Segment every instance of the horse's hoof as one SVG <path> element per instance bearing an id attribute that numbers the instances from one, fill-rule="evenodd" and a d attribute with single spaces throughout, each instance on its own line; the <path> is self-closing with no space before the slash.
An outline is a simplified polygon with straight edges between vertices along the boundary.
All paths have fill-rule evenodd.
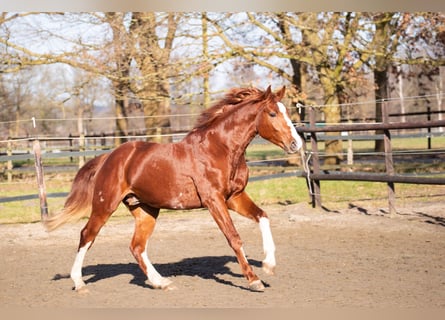
<path id="1" fill-rule="evenodd" d="M 261 280 L 255 280 L 249 284 L 249 288 L 251 291 L 258 292 L 262 292 L 266 289 L 265 288 Z"/>
<path id="2" fill-rule="evenodd" d="M 84 294 L 89 293 L 89 291 L 86 287 L 86 285 L 84 281 L 80 280 L 79 281 L 75 280 L 74 282 L 75 282 L 73 289 L 75 291 L 79 294 Z"/>
<path id="3" fill-rule="evenodd" d="M 176 285 L 170 284 L 161 288 L 163 289 L 161 290 L 166 291 L 171 291 L 178 290 L 178 287 L 174 286 Z"/>
<path id="4" fill-rule="evenodd" d="M 265 273 L 269 275 L 274 275 L 275 273 L 275 266 L 269 264 L 263 261 L 262 264 L 262 268 Z"/>
<path id="5" fill-rule="evenodd" d="M 75 290 L 77 294 L 82 295 L 84 295 L 89 294 L 89 290 L 86 286 L 82 286 L 78 288 L 74 288 L 74 290 Z"/>
<path id="6" fill-rule="evenodd" d="M 174 290 L 177 289 L 173 284 L 173 283 L 174 282 L 167 278 L 162 278 L 162 280 L 157 284 L 152 284 L 152 287 L 155 289 L 160 289 L 166 291 Z"/>

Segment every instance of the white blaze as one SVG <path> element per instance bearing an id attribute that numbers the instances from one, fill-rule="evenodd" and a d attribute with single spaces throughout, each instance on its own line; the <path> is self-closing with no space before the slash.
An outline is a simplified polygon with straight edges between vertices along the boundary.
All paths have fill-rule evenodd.
<path id="1" fill-rule="evenodd" d="M 302 140 L 298 134 L 292 122 L 288 116 L 286 108 L 281 102 L 278 102 L 277 105 L 280 111 L 283 115 L 283 116 L 291 131 L 291 134 L 294 139 L 297 143 L 298 149 L 300 149 L 301 148 L 303 143 Z"/>

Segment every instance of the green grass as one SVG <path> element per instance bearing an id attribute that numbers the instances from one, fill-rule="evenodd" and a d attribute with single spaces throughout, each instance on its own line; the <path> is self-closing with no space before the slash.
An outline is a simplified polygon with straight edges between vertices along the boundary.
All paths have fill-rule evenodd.
<path id="1" fill-rule="evenodd" d="M 265 143 L 267 144 L 253 144 L 249 145 L 246 151 L 246 158 L 252 161 L 253 160 L 266 160 L 276 158 L 282 158 L 286 156 L 285 152 L 280 148 L 277 146 L 270 143 Z"/>
<path id="2" fill-rule="evenodd" d="M 361 181 L 321 181 L 321 192 L 323 204 L 333 207 L 338 208 L 342 207 L 346 208 L 349 203 L 356 202 L 367 202 L 371 205 L 374 203 L 387 203 L 388 190 L 386 183 L 381 183 Z M 249 183 L 246 190 L 255 202 L 259 204 L 292 203 L 309 202 L 309 194 L 305 179 L 301 178 L 281 178 Z M 396 197 L 401 200 L 407 200 L 412 199 L 423 202 L 430 201 L 432 197 L 439 197 L 445 201 L 445 186 L 435 185 L 428 185 L 426 189 L 425 186 L 409 184 L 396 184 Z"/>
<path id="3" fill-rule="evenodd" d="M 246 187 L 246 191 L 257 204 L 263 205 L 281 203 L 296 203 L 309 201 L 309 197 L 305 179 L 296 177 L 294 178 L 279 178 L 261 181 L 250 182 Z"/>
<path id="4" fill-rule="evenodd" d="M 339 210 L 348 208 L 349 204 L 368 206 L 387 206 L 387 191 L 386 184 L 380 183 L 349 181 L 322 181 L 321 185 L 323 205 L 332 210 Z M 253 200 L 259 205 L 303 203 L 309 203 L 310 201 L 305 179 L 300 177 L 287 177 L 260 181 L 250 182 L 247 186 L 246 190 Z M 0 203 L 0 223 L 27 223 L 40 221 L 39 199 Z M 404 184 L 396 184 L 396 195 L 399 202 L 410 201 L 422 202 L 431 201 L 445 201 L 445 186 L 424 186 Z M 18 195 L 37 194 L 37 187 L 35 181 L 31 180 L 8 185 L 0 184 L 2 197 L 6 197 Z M 47 192 L 68 192 L 71 185 L 70 177 L 66 176 L 50 179 L 47 183 Z M 64 198 L 48 198 L 48 206 L 51 214 L 63 208 Z M 113 219 L 125 217 L 129 217 L 129 212 L 121 205 L 114 215 Z M 180 210 L 178 214 L 184 213 Z"/>

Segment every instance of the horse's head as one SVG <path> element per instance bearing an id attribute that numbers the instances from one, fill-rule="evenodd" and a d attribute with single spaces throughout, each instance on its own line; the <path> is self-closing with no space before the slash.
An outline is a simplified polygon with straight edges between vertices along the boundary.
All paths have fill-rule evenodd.
<path id="1" fill-rule="evenodd" d="M 285 106 L 280 102 L 284 95 L 285 91 L 285 86 L 275 94 L 271 90 L 270 85 L 264 93 L 264 105 L 261 107 L 260 112 L 257 117 L 257 130 L 260 136 L 282 148 L 282 149 L 288 153 L 295 153 L 302 147 L 303 141 L 296 131 L 290 119 L 289 115 Z"/>

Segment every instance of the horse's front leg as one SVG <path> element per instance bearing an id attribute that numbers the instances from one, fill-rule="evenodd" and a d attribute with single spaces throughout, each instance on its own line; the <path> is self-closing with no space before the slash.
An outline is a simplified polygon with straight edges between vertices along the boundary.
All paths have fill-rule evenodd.
<path id="1" fill-rule="evenodd" d="M 275 246 L 270 226 L 269 218 L 266 213 L 253 202 L 246 192 L 242 192 L 230 198 L 227 202 L 228 208 L 259 223 L 260 230 L 262 235 L 263 245 L 263 249 L 265 254 L 265 258 L 262 263 L 262 266 L 265 273 L 269 274 L 273 274 L 276 266 L 275 251 Z"/>
<path id="2" fill-rule="evenodd" d="M 244 252 L 241 239 L 233 223 L 224 200 L 218 197 L 214 197 L 207 206 L 212 216 L 225 236 L 229 244 L 235 253 L 244 275 L 248 281 L 250 290 L 255 291 L 264 291 L 264 286 L 260 279 L 254 272 L 252 268 L 248 262 Z"/>

